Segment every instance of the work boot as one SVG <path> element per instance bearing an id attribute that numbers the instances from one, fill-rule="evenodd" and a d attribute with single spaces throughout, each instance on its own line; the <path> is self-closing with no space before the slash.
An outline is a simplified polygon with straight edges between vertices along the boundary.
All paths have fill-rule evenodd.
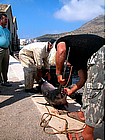
<path id="1" fill-rule="evenodd" d="M 3 86 L 10 87 L 13 85 L 8 82 L 4 82 L 0 84 Z"/>

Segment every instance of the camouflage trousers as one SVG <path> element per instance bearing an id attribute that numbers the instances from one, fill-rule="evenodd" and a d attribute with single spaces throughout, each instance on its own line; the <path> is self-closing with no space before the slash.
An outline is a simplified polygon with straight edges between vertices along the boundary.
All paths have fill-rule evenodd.
<path id="1" fill-rule="evenodd" d="M 83 105 L 82 107 L 82 111 L 83 111 L 85 116 L 85 120 L 86 124 L 92 127 L 96 128 L 101 126 L 102 124 L 102 120 L 104 116 L 104 109 L 105 85 L 105 47 L 103 46 L 95 53 L 94 53 L 88 61 L 87 68 L 88 66 L 88 77 L 86 82 L 84 86 L 84 90 L 82 98 Z"/>

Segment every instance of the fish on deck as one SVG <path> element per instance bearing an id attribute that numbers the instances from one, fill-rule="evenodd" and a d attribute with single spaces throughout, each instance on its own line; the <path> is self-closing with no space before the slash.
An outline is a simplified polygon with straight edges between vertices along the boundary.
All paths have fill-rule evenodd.
<path id="1" fill-rule="evenodd" d="M 55 87 L 50 83 L 46 80 L 45 81 L 42 77 L 41 91 L 44 96 L 46 100 L 50 105 L 55 107 L 56 108 L 64 108 L 65 105 L 68 106 L 67 97 L 67 96 L 64 92 L 63 94 L 63 90 L 61 90 Z"/>

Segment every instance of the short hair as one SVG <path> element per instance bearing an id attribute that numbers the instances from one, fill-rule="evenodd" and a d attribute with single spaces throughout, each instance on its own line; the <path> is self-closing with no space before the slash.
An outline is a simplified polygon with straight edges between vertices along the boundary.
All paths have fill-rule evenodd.
<path id="1" fill-rule="evenodd" d="M 2 13 L 0 14 L 0 18 L 1 20 L 3 16 L 7 17 L 8 16 L 4 13 Z"/>
<path id="2" fill-rule="evenodd" d="M 55 39 L 52 39 L 49 41 L 52 45 L 56 40 Z"/>

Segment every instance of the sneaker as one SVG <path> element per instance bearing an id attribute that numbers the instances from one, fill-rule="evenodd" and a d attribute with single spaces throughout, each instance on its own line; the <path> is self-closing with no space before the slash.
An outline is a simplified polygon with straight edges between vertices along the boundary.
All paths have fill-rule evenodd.
<path id="1" fill-rule="evenodd" d="M 3 86 L 10 87 L 13 85 L 8 82 L 4 82 L 0 84 Z"/>
<path id="2" fill-rule="evenodd" d="M 38 93 L 38 90 L 36 90 L 33 88 L 31 89 L 25 89 L 25 92 L 30 93 Z"/>

